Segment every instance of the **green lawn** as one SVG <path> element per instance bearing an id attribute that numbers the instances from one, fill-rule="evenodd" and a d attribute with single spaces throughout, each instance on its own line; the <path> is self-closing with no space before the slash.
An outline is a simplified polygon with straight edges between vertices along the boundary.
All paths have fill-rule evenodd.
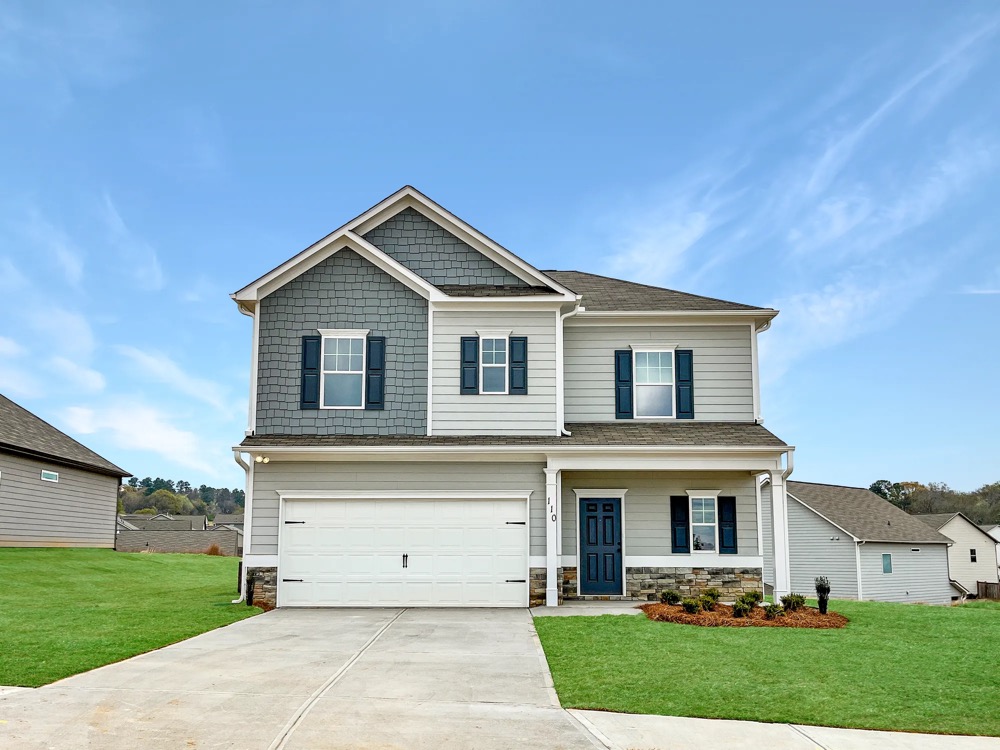
<path id="1" fill-rule="evenodd" d="M 3 573 L 3 591 L 0 595 L 0 685 L 37 686 L 176 642 L 259 613 L 259 609 L 228 603 L 236 597 L 237 558 L 181 554 L 129 554 L 97 549 L 4 549 L 0 549 L 0 569 Z"/>
<path id="2" fill-rule="evenodd" d="M 563 707 L 638 713 L 942 733 L 1000 735 L 1000 602 L 979 602 L 957 607 L 941 607 L 836 601 L 830 607 L 852 620 L 844 630 L 752 628 L 706 628 L 648 621 L 644 616 L 540 617 L 535 622 Z"/>

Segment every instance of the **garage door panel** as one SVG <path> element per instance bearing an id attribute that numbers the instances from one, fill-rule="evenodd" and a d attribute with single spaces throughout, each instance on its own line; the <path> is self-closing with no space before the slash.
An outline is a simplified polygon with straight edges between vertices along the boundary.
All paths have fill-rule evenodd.
<path id="1" fill-rule="evenodd" d="M 279 565 L 279 605 L 284 606 L 527 606 L 527 528 L 515 522 L 526 520 L 525 502 L 512 500 L 439 501 L 435 500 L 379 500 L 334 500 L 286 501 L 285 519 L 307 521 L 283 527 Z M 281 582 L 280 578 L 303 578 L 303 583 Z M 404 569 L 403 554 L 409 556 Z"/>

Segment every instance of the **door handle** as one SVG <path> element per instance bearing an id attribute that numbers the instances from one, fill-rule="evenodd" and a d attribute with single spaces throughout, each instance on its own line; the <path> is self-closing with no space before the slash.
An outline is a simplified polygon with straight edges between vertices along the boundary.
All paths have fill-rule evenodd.
<path id="1" fill-rule="evenodd" d="M 404 569 L 408 567 L 408 554 L 404 553 L 402 557 L 402 561 Z"/>

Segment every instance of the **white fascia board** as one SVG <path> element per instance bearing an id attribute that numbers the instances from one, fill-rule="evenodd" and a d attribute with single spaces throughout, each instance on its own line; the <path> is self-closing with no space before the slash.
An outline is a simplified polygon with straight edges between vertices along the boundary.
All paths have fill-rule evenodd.
<path id="1" fill-rule="evenodd" d="M 527 281 L 556 289 L 565 301 L 576 301 L 579 296 L 515 255 L 411 186 L 406 186 L 365 213 L 348 223 L 345 227 L 359 234 L 364 234 L 408 207 L 417 210 L 490 259 L 513 274 Z"/>
<path id="2" fill-rule="evenodd" d="M 566 321 L 566 325 L 575 326 L 598 325 L 604 326 L 615 325 L 648 325 L 652 324 L 673 325 L 718 325 L 722 323 L 746 323 L 759 326 L 761 320 L 770 321 L 779 313 L 775 310 L 747 311 L 600 311 L 585 310 Z"/>
<path id="3" fill-rule="evenodd" d="M 533 295 L 531 296 L 509 297 L 445 297 L 441 299 L 434 299 L 438 309 L 445 311 L 483 311 L 483 308 L 493 308 L 505 310 L 514 309 L 521 311 L 546 311 L 559 310 L 566 302 L 560 297 L 554 297 L 550 295 Z"/>
<path id="4" fill-rule="evenodd" d="M 569 454 L 616 453 L 638 455 L 703 454 L 736 454 L 769 455 L 780 456 L 794 447 L 756 446 L 613 446 L 604 445 L 564 446 L 540 444 L 536 446 L 530 445 L 433 445 L 392 446 L 388 445 L 364 446 L 236 446 L 232 449 L 254 454 L 275 453 L 327 453 L 332 454 L 355 453 L 481 453 L 492 454 L 509 452 L 520 453 Z"/>

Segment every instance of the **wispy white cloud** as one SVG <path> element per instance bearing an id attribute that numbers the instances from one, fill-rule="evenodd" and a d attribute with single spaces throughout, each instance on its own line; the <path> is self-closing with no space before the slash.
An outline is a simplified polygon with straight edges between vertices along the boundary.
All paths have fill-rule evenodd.
<path id="1" fill-rule="evenodd" d="M 225 461 L 227 452 L 223 447 L 207 443 L 200 434 L 177 427 L 166 412 L 143 402 L 116 400 L 97 407 L 73 406 L 65 409 L 64 420 L 74 434 L 87 435 L 98 434 L 105 435 L 119 448 L 148 454 L 214 478 L 229 475 Z"/>
<path id="2" fill-rule="evenodd" d="M 44 217 L 37 208 L 31 208 L 25 221 L 22 226 L 22 234 L 35 248 L 49 256 L 71 286 L 79 286 L 82 280 L 84 271 L 84 254 L 67 234 Z"/>
<path id="3" fill-rule="evenodd" d="M 123 219 L 110 195 L 105 193 L 103 197 L 102 217 L 109 232 L 111 240 L 123 261 L 127 262 L 133 282 L 140 288 L 151 290 L 158 290 L 164 287 L 165 278 L 157 252 L 151 245 L 131 231 Z"/>
<path id="4" fill-rule="evenodd" d="M 230 413 L 239 406 L 228 401 L 226 391 L 221 385 L 210 380 L 192 375 L 185 371 L 170 357 L 162 352 L 141 350 L 132 346 L 120 345 L 115 349 L 134 364 L 145 378 L 153 382 L 161 383 L 180 393 L 207 404 L 225 413 Z"/>
<path id="5" fill-rule="evenodd" d="M 0 257 L 0 290 L 9 292 L 15 290 L 23 289 L 29 286 L 28 279 L 10 259 L 5 257 Z"/>
<path id="6" fill-rule="evenodd" d="M 28 313 L 27 318 L 33 330 L 38 334 L 40 342 L 46 351 L 59 356 L 69 357 L 79 361 L 88 362 L 96 347 L 96 340 L 89 322 L 83 314 L 58 307 L 38 305 Z"/>
<path id="7" fill-rule="evenodd" d="M 16 341 L 8 337 L 0 336 L 0 357 L 11 358 L 22 356 L 26 351 L 23 346 Z"/>
<path id="8" fill-rule="evenodd" d="M 50 374 L 62 380 L 72 387 L 75 392 L 96 393 L 102 391 L 106 385 L 106 380 L 103 374 L 77 361 L 61 356 L 54 356 L 49 359 L 49 363 L 52 369 Z"/>

